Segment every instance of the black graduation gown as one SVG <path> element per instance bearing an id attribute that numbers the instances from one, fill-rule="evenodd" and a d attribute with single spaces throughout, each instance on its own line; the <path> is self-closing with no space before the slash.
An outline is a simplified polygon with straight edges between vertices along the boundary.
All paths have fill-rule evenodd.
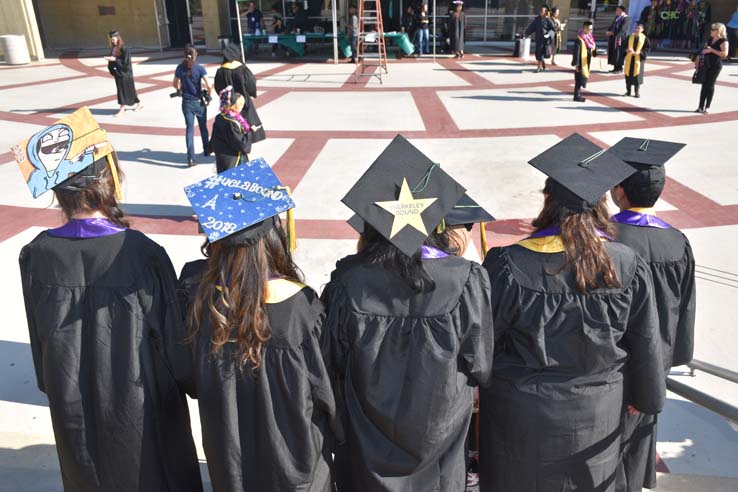
<path id="1" fill-rule="evenodd" d="M 222 113 L 217 115 L 214 121 L 211 136 L 210 144 L 212 150 L 215 154 L 217 174 L 223 172 L 240 164 L 248 161 L 248 154 L 251 149 L 251 144 L 249 134 L 243 132 L 243 128 L 239 122 Z"/>
<path id="2" fill-rule="evenodd" d="M 343 417 L 347 441 L 336 449 L 336 466 L 339 490 L 357 492 L 464 491 L 466 471 L 465 441 L 471 418 L 474 385 L 486 385 L 490 377 L 493 339 L 488 276 L 480 265 L 455 256 L 423 261 L 427 272 L 436 282 L 435 290 L 417 294 L 394 273 L 355 255 L 339 261 L 323 294 L 332 341 L 333 363 L 337 373 L 336 398 Z"/>
<path id="3" fill-rule="evenodd" d="M 139 103 L 133 77 L 133 73 L 131 59 L 131 55 L 129 49 L 124 46 L 120 49 L 115 61 L 108 61 L 108 69 L 111 75 L 113 75 L 116 83 L 117 95 L 117 100 L 119 105 L 133 105 Z"/>
<path id="4" fill-rule="evenodd" d="M 623 286 L 581 294 L 576 289 L 571 268 L 560 271 L 563 254 L 534 252 L 519 245 L 491 249 L 483 264 L 490 274 L 496 343 L 493 379 L 489 388 L 480 390 L 480 485 L 482 491 L 529 492 L 612 491 L 620 450 L 620 423 L 623 404 L 623 374 L 638 375 L 631 382 L 629 403 L 648 413 L 659 413 L 665 401 L 665 384 L 652 283 L 648 266 L 631 248 L 617 243 L 607 243 L 606 247 Z"/>
<path id="5" fill-rule="evenodd" d="M 616 18 L 612 23 L 608 29 L 608 31 L 613 32 L 613 35 L 608 38 L 608 64 L 612 65 L 615 67 L 622 67 L 624 62 L 625 55 L 627 47 L 627 37 L 630 31 L 630 16 L 624 15 L 622 19 Z"/>
<path id="6" fill-rule="evenodd" d="M 294 293 L 280 302 L 267 304 L 267 313 L 272 335 L 263 347 L 262 362 L 256 372 L 251 365 L 240 371 L 235 360 L 235 344 L 227 343 L 218 356 L 210 353 L 212 327 L 206 314 L 187 359 L 180 359 L 176 371 L 181 383 L 192 397 L 198 399 L 202 427 L 203 443 L 214 492 L 268 491 L 273 492 L 327 492 L 331 490 L 331 460 L 328 443 L 333 438 L 328 426 L 335 420 L 335 406 L 328 369 L 323 359 L 328 357 L 328 337 L 323 328 L 324 317 L 322 305 L 316 293 L 308 287 L 296 287 Z M 182 307 L 186 310 L 195 295 L 207 261 L 199 260 L 185 265 L 180 278 L 180 297 Z"/>
<path id="7" fill-rule="evenodd" d="M 535 33 L 535 52 L 536 60 L 541 61 L 545 58 L 550 58 L 551 54 L 551 43 L 555 40 L 556 32 L 556 27 L 552 20 L 548 17 L 543 17 L 537 16 L 531 23 L 526 30 L 525 37 Z"/>
<path id="8" fill-rule="evenodd" d="M 664 372 L 667 376 L 671 367 L 687 363 L 692 360 L 694 346 L 695 300 L 695 263 L 689 241 L 679 229 L 662 229 L 617 223 L 618 240 L 633 248 L 647 263 L 652 274 L 654 289 L 658 312 Z M 623 433 L 623 456 L 618 475 L 618 491 L 640 492 L 643 487 L 653 488 L 656 484 L 656 452 L 657 422 L 656 416 L 641 413 L 634 415 L 624 412 Z"/>
<path id="9" fill-rule="evenodd" d="M 216 72 L 214 80 L 214 87 L 217 93 L 219 93 L 228 86 L 233 86 L 235 92 L 242 94 L 245 98 L 245 103 L 241 113 L 244 118 L 250 123 L 251 142 L 255 143 L 266 139 L 265 132 L 252 99 L 257 97 L 256 77 L 246 66 L 235 60 L 235 62 L 224 63 Z"/>
<path id="10" fill-rule="evenodd" d="M 650 40 L 646 37 L 639 57 L 640 59 L 640 68 L 639 73 L 635 76 L 625 75 L 626 83 L 640 86 L 643 85 L 645 70 L 645 62 L 651 49 Z M 636 58 L 634 55 L 630 61 L 633 68 L 634 69 Z M 626 58 L 624 58 L 624 62 L 628 62 L 627 53 L 626 54 Z M 637 39 L 634 39 L 634 45 L 637 45 Z M 626 37 L 626 51 L 628 41 Z M 628 67 L 625 67 L 625 71 L 628 72 Z M 634 50 L 638 47 L 634 46 Z"/>
<path id="11" fill-rule="evenodd" d="M 171 351 L 171 335 L 180 330 L 182 322 L 176 296 L 176 277 L 168 256 L 163 249 L 138 231 L 128 230 L 111 235 L 86 239 L 58 238 L 43 232 L 21 250 L 20 265 L 33 358 L 39 388 L 47 394 L 65 491 L 72 492 L 203 491 L 185 396 L 178 387 L 171 369 L 171 355 L 176 355 L 176 346 Z"/>
<path id="12" fill-rule="evenodd" d="M 450 47 L 452 52 L 464 52 L 465 36 L 465 14 L 462 12 L 457 18 L 454 14 L 450 14 L 448 22 L 449 26 L 449 31 Z"/>
<path id="13" fill-rule="evenodd" d="M 587 47 L 579 37 L 574 42 L 572 60 L 571 66 L 580 68 L 575 73 L 575 82 L 580 87 L 586 88 L 588 80 L 588 76 L 591 65 L 592 58 L 596 53 L 596 51 Z M 582 56 L 582 51 L 583 49 L 587 50 L 586 59 L 586 70 L 583 69 Z"/>

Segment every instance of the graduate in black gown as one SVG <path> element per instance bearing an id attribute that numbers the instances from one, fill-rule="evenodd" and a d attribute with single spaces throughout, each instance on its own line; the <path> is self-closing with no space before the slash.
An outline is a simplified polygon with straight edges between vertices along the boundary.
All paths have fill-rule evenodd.
<path id="1" fill-rule="evenodd" d="M 537 67 L 536 72 L 540 72 L 546 69 L 545 58 L 551 58 L 551 46 L 555 39 L 556 33 L 556 26 L 549 16 L 549 6 L 544 4 L 540 6 L 539 15 L 531 23 L 526 30 L 525 37 L 535 33 L 535 57 L 537 61 Z"/>
<path id="2" fill-rule="evenodd" d="M 136 92 L 130 52 L 126 46 L 120 33 L 116 30 L 109 33 L 109 38 L 112 48 L 111 55 L 104 57 L 108 62 L 108 68 L 109 72 L 115 79 L 117 94 L 117 99 L 119 106 L 119 110 L 114 116 L 119 116 L 123 114 L 126 106 L 131 106 L 135 105 L 134 111 L 142 110 L 142 106 Z"/>
<path id="3" fill-rule="evenodd" d="M 640 98 L 640 87 L 643 83 L 645 70 L 645 62 L 650 51 L 650 42 L 647 36 L 643 33 L 644 29 L 644 25 L 640 22 L 636 24 L 634 32 L 627 38 L 625 63 L 624 70 L 626 85 L 626 91 L 625 96 L 631 96 L 631 88 L 634 88 L 634 97 Z"/>
<path id="4" fill-rule="evenodd" d="M 334 420 L 335 406 L 328 369 L 323 359 L 328 357 L 328 338 L 324 328 L 323 307 L 316 293 L 301 282 L 300 274 L 291 257 L 289 238 L 294 238 L 294 230 L 290 226 L 286 235 L 277 214 L 294 207 L 291 198 L 263 160 L 255 160 L 219 175 L 220 183 L 211 188 L 213 177 L 185 189 L 208 240 L 205 249 L 209 258 L 185 264 L 180 279 L 181 305 L 187 310 L 188 332 L 181 335 L 191 349 L 188 358 L 180 359 L 175 371 L 189 394 L 198 399 L 205 452 L 214 492 L 268 491 L 273 492 L 328 492 L 332 490 L 331 461 L 328 445 L 333 435 L 329 427 Z M 261 184 L 259 189 L 247 192 L 242 188 L 245 181 Z"/>
<path id="5" fill-rule="evenodd" d="M 592 33 L 593 26 L 591 21 L 585 21 L 578 33 L 578 37 L 574 42 L 574 46 L 571 65 L 575 68 L 575 84 L 573 100 L 577 102 L 584 102 L 587 100 L 581 94 L 581 89 L 586 88 L 590 74 L 591 64 L 593 57 L 597 56 L 596 47 Z"/>
<path id="6" fill-rule="evenodd" d="M 67 221 L 63 226 L 42 232 L 20 252 L 20 268 L 32 351 L 38 386 L 48 398 L 64 490 L 78 492 L 183 492 L 202 492 L 202 486 L 185 395 L 179 388 L 170 368 L 180 349 L 171 338 L 183 325 L 176 298 L 176 274 L 164 249 L 139 232 L 128 228 L 128 223 L 116 200 L 117 164 L 103 157 L 53 189 Z"/>
<path id="7" fill-rule="evenodd" d="M 250 125 L 251 139 L 252 144 L 266 139 L 264 128 L 255 107 L 253 99 L 257 97 L 256 78 L 249 68 L 241 62 L 241 53 L 239 45 L 232 43 L 223 51 L 223 62 L 216 72 L 214 79 L 214 88 L 218 94 L 228 86 L 232 86 L 234 91 L 245 96 L 245 104 L 241 111 L 242 115 Z"/>
<path id="8" fill-rule="evenodd" d="M 221 173 L 248 161 L 248 154 L 251 150 L 251 140 L 250 125 L 243 117 L 241 110 L 245 102 L 244 96 L 236 92 L 229 86 L 220 92 L 220 103 L 221 111 L 215 118 L 211 134 L 210 147 L 215 154 L 216 168 L 217 172 Z"/>
<path id="9" fill-rule="evenodd" d="M 627 403 L 645 413 L 659 413 L 666 397 L 656 306 L 649 267 L 630 247 L 610 240 L 614 231 L 603 194 L 612 186 L 634 172 L 632 168 L 576 133 L 529 162 L 549 176 L 544 187 L 544 208 L 532 224 L 535 231 L 530 237 L 510 246 L 490 249 L 483 264 L 491 279 L 495 335 L 493 380 L 488 388 L 480 388 L 481 441 L 480 458 L 480 491 L 530 492 L 613 491 L 620 450 L 622 410 Z M 624 400 L 624 380 L 627 376 L 630 387 Z"/>
<path id="10" fill-rule="evenodd" d="M 465 488 L 465 442 L 472 411 L 472 386 L 486 384 L 490 376 L 493 343 L 488 278 L 481 266 L 459 257 L 452 229 L 435 230 L 465 190 L 403 138 L 398 135 L 342 200 L 365 222 L 357 253 L 339 261 L 322 295 L 327 311 L 327 324 L 332 337 L 333 362 L 337 377 L 335 389 L 347 440 L 335 450 L 338 487 L 340 491 L 459 491 Z"/>
<path id="11" fill-rule="evenodd" d="M 695 304 L 695 262 L 689 241 L 683 233 L 657 217 L 653 209 L 663 189 L 665 182 L 664 163 L 683 148 L 684 144 L 632 138 L 624 138 L 609 150 L 636 168 L 637 172 L 612 189 L 611 196 L 621 212 L 611 218 L 617 229 L 617 239 L 635 250 L 645 261 L 651 270 L 659 320 L 664 372 L 667 376 L 671 368 L 692 361 L 694 344 Z M 639 492 L 643 488 L 656 488 L 656 454 L 657 416 L 630 410 L 623 414 L 623 454 L 618 476 L 618 491 Z"/>
<path id="12" fill-rule="evenodd" d="M 616 9 L 616 15 L 607 32 L 608 40 L 608 64 L 613 65 L 612 73 L 622 73 L 626 52 L 626 42 L 630 29 L 630 18 L 627 14 L 624 6 L 620 5 Z"/>

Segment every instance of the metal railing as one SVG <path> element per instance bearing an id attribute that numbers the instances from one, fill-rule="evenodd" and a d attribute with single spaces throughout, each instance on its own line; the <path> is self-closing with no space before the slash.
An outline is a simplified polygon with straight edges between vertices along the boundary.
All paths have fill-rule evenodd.
<path id="1" fill-rule="evenodd" d="M 738 423 L 738 407 L 732 405 L 726 402 L 669 377 L 666 381 L 667 389 L 733 422 Z M 694 360 L 686 365 L 691 369 L 689 374 L 692 378 L 696 376 L 695 371 L 699 370 L 733 383 L 738 383 L 738 372 L 736 372 L 698 360 Z"/>

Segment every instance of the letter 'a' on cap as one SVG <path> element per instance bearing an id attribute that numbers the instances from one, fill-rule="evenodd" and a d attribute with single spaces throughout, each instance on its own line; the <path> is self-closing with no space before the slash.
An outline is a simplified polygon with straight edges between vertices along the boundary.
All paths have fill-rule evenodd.
<path id="1" fill-rule="evenodd" d="M 635 168 L 640 176 L 649 180 L 647 181 L 656 182 L 663 181 L 665 178 L 664 164 L 685 147 L 687 144 L 664 141 L 629 137 L 625 137 L 608 150 L 617 156 L 621 159 Z"/>
<path id="2" fill-rule="evenodd" d="M 279 213 L 291 211 L 295 206 L 288 188 L 283 185 L 263 158 L 258 158 L 183 188 L 195 212 L 199 223 L 209 242 L 214 242 L 228 238 L 234 244 L 251 244 L 266 234 L 274 227 Z M 289 224 L 293 222 L 288 216 L 288 236 L 294 239 L 294 233 Z"/>
<path id="3" fill-rule="evenodd" d="M 465 189 L 444 171 L 403 137 L 398 134 L 341 201 L 362 220 L 370 225 L 406 255 L 411 256 L 419 249 L 426 239 L 462 196 Z"/>
<path id="4" fill-rule="evenodd" d="M 635 172 L 634 168 L 624 162 L 614 154 L 599 147 L 578 133 L 574 133 L 529 161 L 531 165 L 557 182 L 560 186 L 553 187 L 554 193 L 562 195 L 555 197 L 574 211 L 593 207 L 608 190 Z M 569 191 L 574 197 L 566 196 Z"/>

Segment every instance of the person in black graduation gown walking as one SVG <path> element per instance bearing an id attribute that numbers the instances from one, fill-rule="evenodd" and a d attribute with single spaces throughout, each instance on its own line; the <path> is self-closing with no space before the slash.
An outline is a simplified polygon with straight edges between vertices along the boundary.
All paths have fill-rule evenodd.
<path id="1" fill-rule="evenodd" d="M 231 43 L 223 52 L 223 62 L 216 72 L 214 79 L 214 88 L 218 94 L 230 85 L 235 92 L 244 96 L 245 102 L 241 114 L 250 125 L 250 142 L 256 143 L 265 139 L 265 132 L 252 99 L 257 97 L 256 78 L 249 68 L 241 62 L 241 53 L 239 45 Z"/>
<path id="2" fill-rule="evenodd" d="M 616 9 L 616 18 L 614 19 L 607 32 L 608 40 L 608 64 L 613 65 L 613 70 L 609 71 L 612 73 L 622 73 L 626 52 L 626 42 L 630 29 L 630 19 L 624 6 L 620 5 Z"/>
<path id="3" fill-rule="evenodd" d="M 119 116 L 123 114 L 126 106 L 131 106 L 135 105 L 134 112 L 143 108 L 137 95 L 134 82 L 130 51 L 126 46 L 120 33 L 116 30 L 109 33 L 109 38 L 112 48 L 111 55 L 103 57 L 108 61 L 108 69 L 110 73 L 114 78 L 116 83 L 117 99 L 119 106 L 119 110 L 114 116 Z"/>
<path id="4" fill-rule="evenodd" d="M 689 240 L 683 233 L 657 217 L 653 209 L 663 189 L 665 182 L 664 163 L 685 146 L 676 143 L 634 138 L 624 138 L 609 150 L 634 167 L 637 172 L 610 190 L 613 201 L 622 210 L 611 218 L 617 229 L 617 239 L 635 250 L 648 265 L 652 275 L 660 328 L 664 374 L 668 375 L 671 367 L 686 364 L 692 360 L 694 345 L 695 303 L 695 262 Z M 618 492 L 639 492 L 644 488 L 656 488 L 656 452 L 657 416 L 631 410 L 623 413 L 623 454 L 618 474 Z"/>
<path id="5" fill-rule="evenodd" d="M 244 119 L 241 111 L 245 102 L 244 96 L 236 92 L 229 86 L 220 92 L 220 99 L 221 111 L 214 120 L 210 144 L 211 149 L 215 153 L 217 173 L 221 173 L 248 161 L 248 154 L 251 150 L 249 123 Z"/>
<path id="6" fill-rule="evenodd" d="M 656 306 L 649 266 L 630 247 L 611 241 L 613 230 L 603 194 L 613 185 L 634 172 L 632 168 L 576 133 L 529 162 L 549 176 L 544 187 L 544 208 L 532 224 L 535 231 L 530 237 L 514 245 L 491 249 L 483 262 L 491 281 L 496 345 L 492 384 L 480 390 L 481 441 L 480 458 L 480 491 L 530 492 L 613 491 L 620 449 L 621 413 L 624 404 L 631 404 L 640 411 L 652 414 L 660 412 L 666 398 Z M 623 390 L 624 374 L 631 384 L 625 402 Z"/>
<path id="7" fill-rule="evenodd" d="M 340 491 L 464 491 L 466 470 L 465 440 L 472 412 L 472 385 L 485 385 L 490 377 L 492 341 L 489 281 L 481 266 L 456 256 L 451 229 L 439 233 L 435 228 L 463 194 L 464 189 L 399 135 L 342 200 L 364 221 L 358 252 L 339 261 L 323 294 L 331 340 L 332 359 L 337 378 L 334 386 L 347 441 L 336 449 L 337 484 Z"/>
<path id="8" fill-rule="evenodd" d="M 526 30 L 525 37 L 535 33 L 535 57 L 537 61 L 537 67 L 536 72 L 540 72 L 546 69 L 545 58 L 551 57 L 551 44 L 554 42 L 556 34 L 556 26 L 549 16 L 549 7 L 546 5 L 540 5 L 539 16 L 533 20 Z"/>
<path id="9" fill-rule="evenodd" d="M 640 98 L 640 87 L 643 83 L 645 70 L 645 62 L 650 51 L 650 42 L 647 36 L 643 32 L 644 26 L 641 22 L 637 23 L 634 31 L 627 39 L 625 62 L 625 70 L 626 91 L 625 96 L 631 96 L 631 88 L 634 88 L 634 97 Z"/>
<path id="10" fill-rule="evenodd" d="M 78 492 L 202 492 L 202 487 L 197 456 L 191 432 L 187 402 L 170 369 L 180 348 L 172 344 L 172 336 L 181 329 L 182 321 L 177 303 L 175 273 L 165 250 L 139 232 L 128 228 L 128 223 L 116 200 L 117 164 L 109 164 L 104 157 L 53 189 L 67 221 L 63 226 L 42 232 L 20 252 L 20 268 L 32 351 L 38 386 L 48 397 L 64 490 Z"/>
<path id="11" fill-rule="evenodd" d="M 323 360 L 328 357 L 328 336 L 324 329 L 323 307 L 316 293 L 301 282 L 298 270 L 292 260 L 288 238 L 294 238 L 294 229 L 289 226 L 286 236 L 277 213 L 294 204 L 268 166 L 255 161 L 223 173 L 219 185 L 209 188 L 208 181 L 187 188 L 187 192 L 208 240 L 206 248 L 208 259 L 185 264 L 180 279 L 180 299 L 187 316 L 189 330 L 178 338 L 188 341 L 190 357 L 181 359 L 175 369 L 182 385 L 192 397 L 198 399 L 205 452 L 214 492 L 268 491 L 273 492 L 328 492 L 332 491 L 331 458 L 328 446 L 334 436 L 329 426 L 335 423 L 335 407 L 328 367 Z M 265 192 L 244 192 L 243 180 L 264 185 Z M 226 227 L 209 220 L 212 216 L 223 217 Z"/>

